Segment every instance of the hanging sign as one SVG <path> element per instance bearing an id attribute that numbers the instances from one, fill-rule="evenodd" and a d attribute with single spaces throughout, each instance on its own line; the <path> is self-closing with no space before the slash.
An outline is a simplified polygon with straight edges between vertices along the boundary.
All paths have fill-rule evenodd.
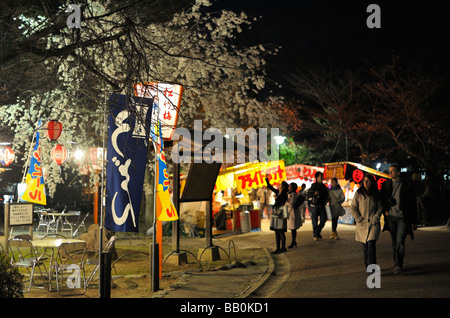
<path id="1" fill-rule="evenodd" d="M 152 99 L 135 97 L 129 97 L 127 102 L 127 96 L 123 95 L 111 94 L 109 101 L 108 136 L 106 173 L 107 171 L 106 188 L 106 195 L 105 226 L 108 230 L 122 232 L 138 232 L 138 219 L 142 196 L 144 177 L 147 158 L 148 143 L 150 128 Z"/>
<path id="2" fill-rule="evenodd" d="M 314 166 L 299 164 L 294 164 L 296 165 L 291 165 L 286 167 L 286 176 L 287 180 L 300 179 L 310 180 L 314 180 L 316 171 L 317 172 L 323 172 L 325 168 L 321 167 Z"/>
<path id="3" fill-rule="evenodd" d="M 161 126 L 162 138 L 166 140 L 171 140 L 173 132 L 176 127 L 183 91 L 182 85 L 155 82 L 151 82 L 149 83 L 140 83 L 135 85 L 135 95 L 140 97 L 153 98 L 154 102 L 159 108 L 158 117 L 152 118 L 156 122 L 161 122 Z"/>
<path id="4" fill-rule="evenodd" d="M 370 174 L 374 175 L 377 183 L 378 189 L 381 189 L 381 185 L 388 179 L 389 179 L 389 175 L 383 173 L 361 164 L 350 162 L 341 162 L 335 163 L 325 164 L 324 179 L 330 179 L 334 177 L 338 179 L 343 179 L 351 181 L 357 183 L 361 183 L 365 175 L 370 173 Z"/>
<path id="5" fill-rule="evenodd" d="M 265 179 L 267 177 L 270 183 L 275 186 L 279 185 L 282 181 L 286 180 L 286 173 L 283 159 L 278 161 L 262 162 L 260 163 L 250 164 L 248 168 L 243 171 L 236 171 L 234 175 L 235 175 L 236 188 L 238 192 L 247 191 L 251 189 L 251 188 L 255 189 L 261 187 L 266 184 Z"/>
<path id="6" fill-rule="evenodd" d="M 388 178 L 388 176 L 383 176 L 382 173 L 373 171 L 371 171 L 367 170 L 372 168 L 366 167 L 357 166 L 350 164 L 346 164 L 345 175 L 345 179 L 348 180 L 352 181 L 356 183 L 362 183 L 363 179 L 365 175 L 370 173 L 371 174 L 375 177 L 376 183 L 377 181 L 378 190 L 380 190 L 382 185 Z"/>
<path id="7" fill-rule="evenodd" d="M 341 164 L 336 164 L 326 165 L 325 168 L 324 175 L 324 179 L 330 179 L 335 178 L 340 179 L 344 179 L 345 165 L 347 164 L 343 163 Z"/>

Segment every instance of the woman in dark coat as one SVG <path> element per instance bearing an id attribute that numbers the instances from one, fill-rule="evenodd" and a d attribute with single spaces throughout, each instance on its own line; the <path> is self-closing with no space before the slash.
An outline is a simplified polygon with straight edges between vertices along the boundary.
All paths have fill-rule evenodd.
<path id="1" fill-rule="evenodd" d="M 289 186 L 287 182 L 283 181 L 280 185 L 279 189 L 275 189 L 269 182 L 268 178 L 266 178 L 267 187 L 275 193 L 276 197 L 274 206 L 272 212 L 270 223 L 270 230 L 275 231 L 276 245 L 276 250 L 271 254 L 279 254 L 287 251 L 285 246 L 286 244 L 286 237 L 285 233 L 287 230 L 287 218 L 284 218 L 278 213 L 280 208 L 284 206 L 288 198 L 288 190 Z"/>

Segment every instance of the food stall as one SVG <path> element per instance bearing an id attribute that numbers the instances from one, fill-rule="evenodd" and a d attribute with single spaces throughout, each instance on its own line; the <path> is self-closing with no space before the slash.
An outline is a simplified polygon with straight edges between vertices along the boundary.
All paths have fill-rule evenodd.
<path id="1" fill-rule="evenodd" d="M 380 190 L 383 182 L 389 179 L 389 175 L 358 163 L 355 163 L 346 161 L 346 162 L 325 163 L 324 178 L 324 182 L 329 183 L 333 177 L 337 178 L 338 182 L 343 190 L 346 199 L 342 206 L 343 206 L 346 212 L 344 216 L 339 217 L 338 223 L 349 224 L 354 224 L 354 219 L 351 214 L 350 209 L 351 202 L 355 193 L 359 187 L 365 175 L 370 174 L 374 175 L 377 183 L 378 189 Z"/>
<path id="2" fill-rule="evenodd" d="M 250 217 L 250 225 L 251 229 L 260 229 L 259 205 L 252 195 L 256 190 L 266 184 L 265 179 L 266 175 L 273 186 L 277 187 L 282 181 L 286 180 L 286 173 L 283 159 L 278 161 L 248 163 L 237 165 L 223 169 L 219 173 L 216 183 L 214 195 L 213 214 L 226 211 L 226 231 L 231 231 L 235 232 L 244 230 L 242 222 L 246 220 L 240 216 L 248 210 Z"/>

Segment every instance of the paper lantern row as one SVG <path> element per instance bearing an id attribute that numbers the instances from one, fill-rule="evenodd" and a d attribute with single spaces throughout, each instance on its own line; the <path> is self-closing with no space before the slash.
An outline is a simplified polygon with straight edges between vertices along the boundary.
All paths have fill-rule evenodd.
<path id="1" fill-rule="evenodd" d="M 45 124 L 45 134 L 49 141 L 56 141 L 60 136 L 62 132 L 62 125 L 59 121 L 51 120 Z M 58 165 L 62 165 L 68 158 L 69 154 L 67 149 L 63 145 L 58 144 L 51 150 L 51 157 Z M 4 166 L 9 166 L 13 162 L 15 158 L 15 154 L 13 150 L 9 147 L 2 147 L 0 150 L 0 163 Z"/>
<path id="2" fill-rule="evenodd" d="M 51 151 L 51 158 L 59 165 L 63 164 L 68 158 L 69 154 L 67 149 L 63 146 L 59 144 L 57 144 Z M 13 150 L 9 147 L 3 147 L 5 148 L 0 148 L 0 163 L 4 166 L 9 166 L 15 159 L 15 154 Z"/>

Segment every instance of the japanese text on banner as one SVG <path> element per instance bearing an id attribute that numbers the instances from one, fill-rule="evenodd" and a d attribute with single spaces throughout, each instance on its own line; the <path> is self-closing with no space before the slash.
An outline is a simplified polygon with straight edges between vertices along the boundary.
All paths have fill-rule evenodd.
<path id="1" fill-rule="evenodd" d="M 26 189 L 22 195 L 21 200 L 43 205 L 46 205 L 46 199 L 44 179 L 41 163 L 40 152 L 40 136 L 38 131 L 36 137 L 36 143 L 33 151 L 31 156 L 29 169 L 26 175 Z"/>
<path id="2" fill-rule="evenodd" d="M 278 185 L 282 181 L 286 179 L 286 173 L 284 163 L 281 159 L 280 161 L 273 161 L 269 163 L 259 163 L 242 173 L 238 173 L 235 175 L 236 185 L 236 189 L 240 192 L 243 190 L 248 190 L 252 188 L 256 189 L 265 185 L 265 177 L 268 178 L 272 185 Z"/>
<path id="3" fill-rule="evenodd" d="M 107 196 L 105 218 L 105 226 L 108 230 L 122 232 L 138 232 L 138 219 L 142 196 L 145 168 L 147 159 L 148 141 L 150 129 L 152 99 L 131 97 L 127 100 L 127 96 L 123 95 L 111 94 L 109 103 L 110 109 L 108 124 L 107 168 L 106 192 Z"/>

